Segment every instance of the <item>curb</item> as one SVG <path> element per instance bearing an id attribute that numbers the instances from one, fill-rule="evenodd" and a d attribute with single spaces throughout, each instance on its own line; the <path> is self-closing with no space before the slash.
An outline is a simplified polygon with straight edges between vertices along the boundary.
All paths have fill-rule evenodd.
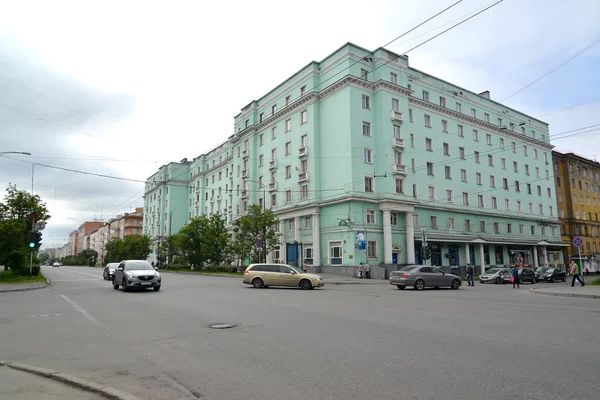
<path id="1" fill-rule="evenodd" d="M 223 277 L 236 278 L 243 278 L 243 275 L 233 275 L 225 274 L 209 273 L 189 272 L 185 271 L 179 272 L 160 270 L 159 271 L 160 273 L 185 274 L 190 275 L 211 276 Z"/>
<path id="2" fill-rule="evenodd" d="M 371 283 L 363 282 L 329 282 L 325 281 L 327 285 L 327 283 L 331 285 L 374 285 L 389 284 L 389 282 L 381 280 L 383 281 L 379 282 L 375 282 Z"/>
<path id="3" fill-rule="evenodd" d="M 101 385 L 69 375 L 61 373 L 57 371 L 37 367 L 25 364 L 9 362 L 0 360 L 0 366 L 5 365 L 11 368 L 58 381 L 67 385 L 79 388 L 89 392 L 96 393 L 106 398 L 114 400 L 139 400 L 137 397 L 110 387 Z"/>
<path id="4" fill-rule="evenodd" d="M 36 286 L 17 288 L 0 288 L 0 293 L 13 292 L 19 292 L 35 290 L 42 289 L 50 285 L 49 281 L 47 279 L 46 283 L 40 284 Z"/>
<path id="5" fill-rule="evenodd" d="M 566 297 L 587 298 L 596 299 L 600 299 L 600 293 L 599 295 L 580 293 L 562 293 L 558 292 L 546 291 L 538 289 L 530 289 L 529 292 L 533 294 L 547 295 L 549 296 Z"/>

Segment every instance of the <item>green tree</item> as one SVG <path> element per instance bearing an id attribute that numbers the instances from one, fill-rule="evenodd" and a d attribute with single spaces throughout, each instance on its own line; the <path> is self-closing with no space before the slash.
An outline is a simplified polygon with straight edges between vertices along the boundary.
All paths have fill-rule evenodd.
<path id="1" fill-rule="evenodd" d="M 107 253 L 105 259 L 105 263 L 118 262 L 130 259 L 145 260 L 151 252 L 151 242 L 149 236 L 130 235 L 132 236 L 127 236 L 122 240 L 117 238 L 113 238 L 106 244 L 105 248 Z"/>
<path id="2" fill-rule="evenodd" d="M 172 265 L 174 258 L 180 254 L 177 247 L 176 242 L 176 236 L 167 236 L 162 240 L 158 249 L 157 255 L 157 259 L 159 266 L 168 265 Z"/>
<path id="3" fill-rule="evenodd" d="M 39 257 L 40 263 L 44 264 L 50 260 L 50 254 L 45 252 L 41 252 L 43 253 L 40 253 L 38 257 Z"/>
<path id="4" fill-rule="evenodd" d="M 79 252 L 78 257 L 77 255 L 78 261 L 78 265 L 92 266 L 95 265 L 95 264 L 98 259 L 98 254 L 95 250 L 91 249 L 87 249 Z"/>
<path id="5" fill-rule="evenodd" d="M 189 224 L 183 227 L 178 234 L 174 236 L 176 245 L 181 251 L 183 256 L 189 265 L 196 267 L 211 265 L 220 265 L 230 261 L 230 249 L 229 245 L 230 237 L 225 226 L 225 222 L 218 212 L 209 218 L 205 214 L 192 219 Z"/>
<path id="6" fill-rule="evenodd" d="M 34 221 L 46 221 L 50 219 L 46 203 L 42 201 L 39 195 L 33 195 L 26 191 L 17 189 L 16 185 L 9 184 L 9 186 L 6 190 L 7 193 L 4 199 L 4 203 L 0 203 L 0 219 L 4 220 L 9 219 L 32 222 L 32 216 Z"/>
<path id="7" fill-rule="evenodd" d="M 236 234 L 234 249 L 235 248 L 238 255 L 249 256 L 252 262 L 260 262 L 266 260 L 266 254 L 272 251 L 279 245 L 280 235 L 275 229 L 280 220 L 274 215 L 271 209 L 267 209 L 263 211 L 261 207 L 257 205 L 251 205 L 248 209 L 248 213 L 239 219 L 234 223 Z M 262 251 L 258 250 L 258 241 L 263 243 Z"/>

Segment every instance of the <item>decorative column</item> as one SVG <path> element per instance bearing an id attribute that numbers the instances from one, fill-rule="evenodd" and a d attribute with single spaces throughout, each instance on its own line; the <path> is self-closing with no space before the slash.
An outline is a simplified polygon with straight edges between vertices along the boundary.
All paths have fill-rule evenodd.
<path id="1" fill-rule="evenodd" d="M 405 249 L 407 257 L 407 264 L 415 264 L 414 239 L 414 218 L 413 213 L 407 212 L 406 215 L 406 245 Z"/>
<path id="2" fill-rule="evenodd" d="M 391 217 L 391 213 L 389 209 L 385 209 L 387 210 L 383 210 L 383 224 L 384 246 L 384 264 L 388 265 L 392 264 L 392 240 Z"/>
<path id="3" fill-rule="evenodd" d="M 300 232 L 300 228 L 301 218 L 298 216 L 297 215 L 294 219 L 294 240 L 300 243 L 301 241 Z"/>
<path id="4" fill-rule="evenodd" d="M 538 253 L 537 246 L 533 246 L 533 267 L 535 268 L 539 266 L 538 259 Z"/>
<path id="5" fill-rule="evenodd" d="M 543 246 L 541 247 L 544 260 L 544 266 L 548 267 L 549 266 L 549 262 L 547 252 L 547 247 L 545 246 Z"/>
<path id="6" fill-rule="evenodd" d="M 504 265 L 509 267 L 510 265 L 510 258 L 508 248 L 509 247 L 505 245 L 502 247 L 503 255 L 503 261 Z"/>
<path id="7" fill-rule="evenodd" d="M 313 266 L 321 266 L 321 259 L 320 226 L 320 212 L 318 211 L 312 215 L 312 225 L 313 247 Z"/>
<path id="8" fill-rule="evenodd" d="M 468 242 L 466 243 L 465 244 L 465 267 L 466 265 L 471 263 L 470 256 L 470 246 Z"/>
<path id="9" fill-rule="evenodd" d="M 480 258 L 481 270 L 482 275 L 485 271 L 485 257 L 484 248 L 484 244 L 480 243 L 479 245 Z"/>
<path id="10" fill-rule="evenodd" d="M 286 255 L 286 249 L 285 228 L 285 220 L 280 220 L 279 225 L 279 231 L 281 235 L 280 246 L 280 261 L 284 262 L 285 263 L 287 262 Z"/>

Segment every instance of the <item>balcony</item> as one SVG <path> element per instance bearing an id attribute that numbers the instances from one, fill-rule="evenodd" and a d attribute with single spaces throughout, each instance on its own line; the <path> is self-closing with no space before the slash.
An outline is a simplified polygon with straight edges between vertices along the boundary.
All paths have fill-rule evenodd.
<path id="1" fill-rule="evenodd" d="M 229 192 L 229 196 L 232 197 L 233 196 L 233 192 L 231 189 Z"/>
<path id="2" fill-rule="evenodd" d="M 213 197 L 210 198 L 210 203 L 211 205 L 214 204 L 215 200 L 215 198 Z"/>
<path id="3" fill-rule="evenodd" d="M 298 175 L 298 182 L 305 182 L 309 180 L 309 173 L 307 172 L 300 172 Z"/>
<path id="4" fill-rule="evenodd" d="M 277 189 L 277 185 L 276 182 L 270 182 L 268 185 L 268 189 L 271 193 L 271 191 L 275 191 Z"/>
<path id="5" fill-rule="evenodd" d="M 403 138 L 401 138 L 393 137 L 393 141 L 392 146 L 396 148 L 400 148 L 404 149 L 405 147 L 405 143 Z"/>
<path id="6" fill-rule="evenodd" d="M 304 157 L 308 155 L 308 146 L 305 146 L 301 148 L 300 147 L 298 156 L 300 157 Z"/>
<path id="7" fill-rule="evenodd" d="M 230 205 L 229 204 L 228 209 L 229 213 L 231 213 L 233 209 L 234 208 Z"/>
<path id="8" fill-rule="evenodd" d="M 248 158 L 249 154 L 248 149 L 243 149 L 242 152 L 242 157 L 244 158 Z"/>
<path id="9" fill-rule="evenodd" d="M 394 174 L 407 175 L 407 167 L 404 165 L 398 164 L 394 164 L 393 167 L 393 172 Z"/>
<path id="10" fill-rule="evenodd" d="M 248 171 L 249 170 L 245 169 L 243 170 L 242 171 L 242 178 L 247 179 L 248 177 Z"/>
<path id="11" fill-rule="evenodd" d="M 221 202 L 222 198 L 223 197 L 219 194 L 218 196 L 217 194 L 217 202 Z"/>
<path id="12" fill-rule="evenodd" d="M 277 165 L 276 160 L 271 160 L 269 164 L 269 168 L 271 169 L 275 169 Z"/>
<path id="13" fill-rule="evenodd" d="M 248 198 L 248 192 L 247 190 L 243 190 L 241 193 L 242 200 L 243 199 Z"/>
<path id="14" fill-rule="evenodd" d="M 397 121 L 403 121 L 403 113 L 398 111 L 392 110 L 391 113 L 391 119 Z"/>

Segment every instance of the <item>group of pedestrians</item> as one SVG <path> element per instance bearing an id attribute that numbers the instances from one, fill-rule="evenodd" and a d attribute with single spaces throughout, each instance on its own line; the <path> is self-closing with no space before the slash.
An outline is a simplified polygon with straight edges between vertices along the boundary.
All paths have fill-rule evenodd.
<path id="1" fill-rule="evenodd" d="M 363 279 L 363 278 L 370 279 L 371 279 L 371 268 L 369 264 L 363 265 L 362 261 L 359 266 L 358 274 L 358 278 Z"/>

